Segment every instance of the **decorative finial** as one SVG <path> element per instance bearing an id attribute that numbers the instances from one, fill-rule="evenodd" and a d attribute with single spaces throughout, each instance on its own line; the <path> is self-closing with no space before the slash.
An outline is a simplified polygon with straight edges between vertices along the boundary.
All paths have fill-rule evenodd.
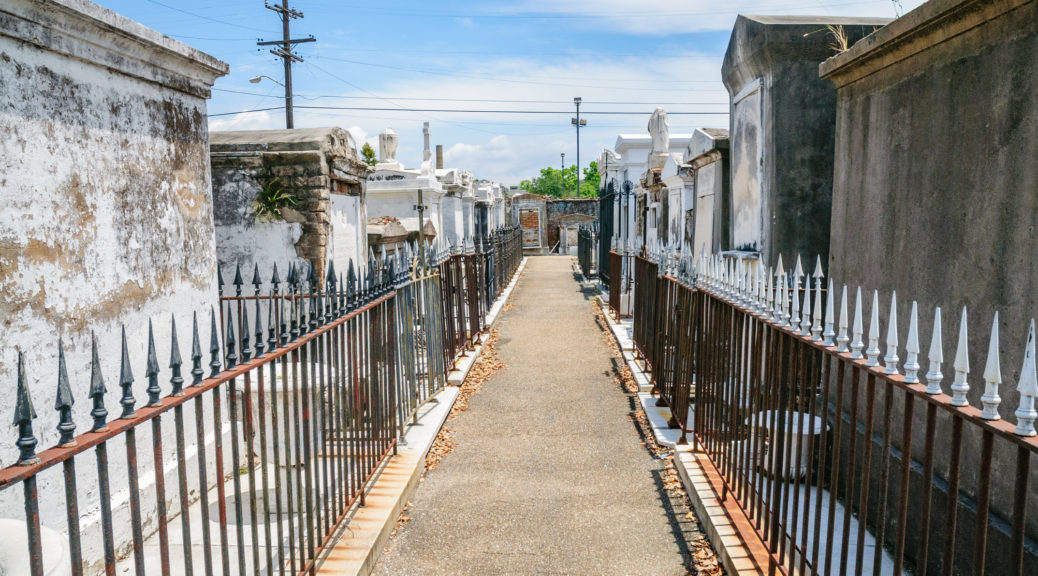
<path id="1" fill-rule="evenodd" d="M 25 372 L 23 352 L 18 351 L 16 403 L 13 424 L 19 428 L 19 437 L 16 443 L 20 451 L 17 464 L 21 466 L 33 465 L 40 461 L 35 452 L 35 448 L 38 443 L 32 428 L 32 422 L 37 416 L 32 403 Z"/>
<path id="2" fill-rule="evenodd" d="M 908 336 L 906 344 L 906 360 L 904 366 L 906 383 L 918 383 L 919 381 L 917 374 L 920 367 L 918 360 L 918 355 L 920 351 L 918 332 L 918 324 L 917 303 L 913 300 L 910 315 L 910 320 Z"/>
<path id="3" fill-rule="evenodd" d="M 943 377 L 941 370 L 941 365 L 943 361 L 943 354 L 942 331 L 941 308 L 936 306 L 934 314 L 933 329 L 931 344 L 928 355 L 929 365 L 928 370 L 925 376 L 927 383 L 926 393 L 932 395 L 942 394 L 941 384 Z"/>
<path id="4" fill-rule="evenodd" d="M 59 423 L 56 427 L 60 434 L 58 445 L 62 447 L 70 447 L 76 445 L 74 434 L 76 427 L 71 415 L 71 410 L 74 403 L 74 399 L 70 387 L 67 372 L 65 356 L 63 348 L 63 342 L 59 337 L 59 355 L 58 384 L 54 409 L 59 412 Z"/>
<path id="5" fill-rule="evenodd" d="M 951 405 L 960 407 L 969 405 L 966 395 L 970 388 L 967 380 L 967 376 L 969 372 L 969 361 L 967 347 L 967 311 L 965 305 L 961 314 L 959 337 L 955 359 L 953 364 L 954 372 L 954 380 L 951 386 L 952 396 Z"/>
<path id="6" fill-rule="evenodd" d="M 888 323 L 888 329 L 886 343 L 886 353 L 884 357 L 885 370 L 885 374 L 899 374 L 897 366 L 899 361 L 898 348 L 896 292 L 892 292 Z"/>
<path id="7" fill-rule="evenodd" d="M 999 338 L 998 311 L 994 315 L 991 332 L 987 362 L 984 374 L 985 386 L 985 391 L 981 398 L 983 408 L 980 417 L 987 420 L 998 420 L 1002 418 L 998 413 L 998 408 L 1001 402 L 998 389 L 1002 381 L 999 356 Z"/>
<path id="8" fill-rule="evenodd" d="M 1014 413 L 1017 419 L 1017 425 L 1013 433 L 1022 436 L 1034 436 L 1038 433 L 1035 428 L 1035 422 L 1038 417 L 1038 412 L 1035 408 L 1036 398 L 1038 394 L 1038 375 L 1036 375 L 1035 352 L 1035 322 L 1032 318 L 1030 325 L 1020 378 L 1017 388 L 1020 398 L 1018 409 Z"/>

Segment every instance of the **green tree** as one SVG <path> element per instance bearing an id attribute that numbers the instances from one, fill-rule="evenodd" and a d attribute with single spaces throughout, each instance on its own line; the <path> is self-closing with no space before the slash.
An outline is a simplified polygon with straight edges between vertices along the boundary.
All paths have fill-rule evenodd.
<path id="1" fill-rule="evenodd" d="M 376 157 L 376 153 L 369 143 L 365 143 L 361 150 L 361 154 L 365 163 L 369 165 L 374 166 L 378 162 Z"/>
<path id="2" fill-rule="evenodd" d="M 577 187 L 577 169 L 575 164 L 560 170 L 551 167 L 547 167 L 540 170 L 540 175 L 530 180 L 523 180 L 520 184 L 520 188 L 525 191 L 545 196 L 557 198 L 572 196 Z M 596 162 L 591 162 L 589 166 L 583 170 L 583 174 L 580 184 L 579 197 L 598 197 L 599 175 Z"/>

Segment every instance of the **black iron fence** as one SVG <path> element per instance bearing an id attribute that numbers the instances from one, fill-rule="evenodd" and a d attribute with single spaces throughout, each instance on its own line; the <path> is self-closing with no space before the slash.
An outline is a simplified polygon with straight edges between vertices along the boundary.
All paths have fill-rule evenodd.
<path id="1" fill-rule="evenodd" d="M 723 498 L 733 497 L 768 550 L 769 573 L 802 574 L 1038 574 L 1036 470 L 1029 464 L 1038 447 L 1034 426 L 1038 380 L 1035 376 L 1033 322 L 1021 373 L 1015 426 L 999 416 L 998 332 L 994 330 L 984 380 L 983 410 L 970 406 L 965 321 L 961 325 L 950 395 L 944 393 L 939 308 L 925 376 L 921 376 L 916 308 L 913 302 L 907 341 L 900 350 L 894 313 L 887 325 L 885 352 L 881 358 L 878 295 L 873 295 L 867 350 L 863 332 L 862 299 L 859 290 L 852 323 L 846 287 L 838 308 L 832 286 L 822 287 L 820 273 L 802 283 L 798 264 L 796 277 L 746 261 L 709 260 L 693 275 L 690 262 L 656 255 L 637 259 L 634 340 L 649 369 L 661 403 L 672 407 L 674 426 L 688 427 L 723 481 Z"/>
<path id="2" fill-rule="evenodd" d="M 517 269 L 522 259 L 521 246 L 521 231 L 516 227 L 497 230 L 487 238 L 478 238 L 475 242 L 467 241 L 462 246 L 451 248 L 441 247 L 435 257 L 441 281 L 444 323 L 443 331 L 445 363 L 452 368 L 463 352 L 472 349 L 480 336 L 485 330 L 485 320 L 490 307 L 507 285 Z"/>
<path id="3" fill-rule="evenodd" d="M 589 279 L 597 275 L 598 264 L 596 260 L 597 258 L 597 246 L 599 238 L 595 226 L 581 226 L 578 231 L 578 248 L 577 253 L 578 259 L 578 263 L 585 278 Z"/>
<path id="4" fill-rule="evenodd" d="M 450 256 L 461 263 L 459 298 L 441 288 L 447 278 L 421 271 L 439 267 L 431 250 L 427 255 L 430 267 L 419 266 L 413 251 L 370 259 L 362 271 L 351 264 L 346 274 L 337 276 L 330 264 L 323 279 L 292 265 L 283 281 L 276 269 L 267 283 L 255 273 L 250 291 L 237 272 L 232 295 L 220 295 L 220 312 L 191 325 L 189 349 L 179 346 L 177 324 L 172 324 L 167 378 L 150 332 L 144 372 L 147 383 L 140 398 L 124 331 L 116 418 L 109 418 L 110 398 L 95 344 L 88 399 L 90 430 L 78 434 L 64 352 L 59 342 L 56 407 L 60 443 L 38 453 L 29 378 L 19 352 L 16 410 L 18 461 L 0 472 L 0 495 L 21 485 L 25 509 L 27 573 L 36 576 L 68 568 L 73 575 L 132 571 L 137 574 L 312 574 L 354 505 L 363 505 L 374 474 L 397 448 L 398 434 L 422 404 L 445 385 L 450 362 L 447 321 L 463 317 L 466 337 L 482 329 L 490 292 L 497 296 L 520 262 L 518 231 L 509 229 L 481 241 L 482 252 Z M 41 502 L 52 511 L 59 495 L 41 491 L 37 479 L 45 477 L 49 486 L 60 468 L 66 536 L 57 531 L 51 518 L 41 518 Z M 138 450 L 145 448 L 151 458 L 139 459 Z"/>
<path id="5" fill-rule="evenodd" d="M 596 248 L 596 259 L 598 270 L 598 275 L 604 285 L 610 285 L 611 273 L 610 244 L 614 234 L 614 204 L 616 197 L 616 192 L 611 182 L 600 197 L 599 214 L 599 227 L 598 231 L 600 239 Z"/>

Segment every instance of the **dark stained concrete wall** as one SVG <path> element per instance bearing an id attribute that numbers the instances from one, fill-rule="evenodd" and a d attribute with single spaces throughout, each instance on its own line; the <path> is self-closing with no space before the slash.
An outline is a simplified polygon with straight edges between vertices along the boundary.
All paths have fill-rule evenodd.
<path id="1" fill-rule="evenodd" d="M 812 261 L 816 254 L 826 258 L 829 247 L 829 223 L 831 207 L 834 132 L 836 113 L 836 92 L 832 85 L 818 76 L 818 64 L 834 54 L 833 41 L 826 24 L 842 25 L 852 43 L 889 21 L 885 19 L 766 16 L 738 16 L 722 66 L 723 80 L 732 98 L 756 79 L 761 79 L 760 124 L 755 128 L 761 132 L 763 150 L 760 167 L 745 165 L 742 170 L 757 170 L 757 182 L 744 182 L 735 175 L 740 157 L 735 151 L 745 144 L 738 139 L 751 133 L 731 127 L 733 214 L 751 191 L 739 189 L 744 186 L 759 186 L 762 226 L 760 244 L 744 245 L 732 230 L 734 241 L 720 243 L 736 249 L 759 249 L 770 264 L 774 264 L 781 253 L 785 262 L 794 262 L 798 252 Z M 745 162 L 757 163 L 752 157 Z"/>
<path id="2" fill-rule="evenodd" d="M 830 272 L 837 282 L 878 290 L 887 297 L 896 288 L 900 299 L 899 326 L 907 326 L 910 301 L 918 300 L 924 355 L 930 341 L 933 306 L 942 306 L 946 367 L 953 357 L 962 306 L 968 306 L 972 373 L 969 401 L 979 407 L 992 315 L 1000 310 L 1002 416 L 1012 422 L 1018 400 L 1017 385 L 1028 323 L 1038 312 L 1038 230 L 1038 116 L 1034 115 L 1038 97 L 1038 4 L 1033 0 L 932 0 L 837 58 L 822 64 L 820 73 L 838 87 L 834 183 L 831 230 Z M 996 449 L 992 508 L 1006 519 L 1011 508 L 1015 452 Z M 994 529 L 987 573 L 1009 573 L 1004 528 Z M 963 489 L 973 495 L 980 455 L 977 439 L 968 435 L 962 468 L 969 471 Z M 1038 473 L 1032 463 L 1027 524 L 1029 537 L 1038 538 Z M 1032 539 L 1025 573 L 1038 573 L 1038 549 Z M 966 504 L 967 528 L 976 520 Z M 963 542 L 960 555 L 971 553 L 971 544 Z M 937 430 L 947 439 L 949 428 L 945 422 Z M 938 471 L 948 455 L 938 451 Z"/>

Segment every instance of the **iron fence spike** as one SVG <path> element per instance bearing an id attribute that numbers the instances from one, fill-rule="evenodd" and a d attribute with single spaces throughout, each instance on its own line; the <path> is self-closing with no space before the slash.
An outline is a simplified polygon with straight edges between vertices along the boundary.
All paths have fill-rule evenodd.
<path id="1" fill-rule="evenodd" d="M 816 266 L 814 271 L 812 275 L 813 278 L 820 279 L 824 277 L 820 255 L 816 255 Z"/>
<path id="2" fill-rule="evenodd" d="M 941 371 L 941 365 L 943 361 L 942 320 L 941 307 L 936 307 L 934 311 L 934 316 L 932 338 L 928 356 L 929 363 L 928 368 L 925 378 L 927 382 L 926 393 L 932 395 L 942 394 L 941 383 L 943 379 L 943 375 Z"/>
<path id="3" fill-rule="evenodd" d="M 954 379 L 951 386 L 952 396 L 951 405 L 960 407 L 969 405 L 966 395 L 970 388 L 967 379 L 969 371 L 968 342 L 967 310 L 964 305 L 961 316 L 958 343 L 957 345 L 956 354 L 953 364 L 954 372 Z"/>
<path id="4" fill-rule="evenodd" d="M 912 383 L 920 382 L 917 374 L 920 367 L 918 360 L 918 355 L 920 351 L 918 332 L 918 309 L 917 302 L 913 300 L 910 313 L 908 337 L 906 343 L 906 360 L 904 365 L 905 373 L 905 382 Z"/>
<path id="5" fill-rule="evenodd" d="M 254 302 L 255 304 L 255 311 L 254 316 L 255 320 L 254 343 L 255 351 L 253 357 L 258 358 L 262 356 L 264 352 L 264 339 L 263 341 L 264 332 L 262 324 L 262 320 L 260 299 L 257 297 Z"/>
<path id="6" fill-rule="evenodd" d="M 59 422 L 56 428 L 60 432 L 59 446 L 66 447 L 75 445 L 74 434 L 76 427 L 71 415 L 71 409 L 74 403 L 74 398 L 71 391 L 68 378 L 62 339 L 59 338 L 58 371 L 58 381 L 54 409 L 59 412 Z"/>
<path id="7" fill-rule="evenodd" d="M 92 405 L 91 416 L 94 421 L 92 427 L 92 431 L 101 431 L 107 429 L 106 420 L 108 412 L 104 405 L 104 396 L 107 391 L 104 382 L 100 366 L 96 340 L 96 338 L 92 332 L 91 337 L 91 378 L 88 396 L 92 401 Z"/>
<path id="8" fill-rule="evenodd" d="M 171 396 L 179 396 L 183 394 L 182 390 L 184 381 L 181 372 L 181 368 L 183 363 L 180 352 L 175 318 L 171 313 L 171 348 L 169 368 L 171 369 L 171 376 L 170 380 L 171 386 Z"/>
<path id="9" fill-rule="evenodd" d="M 885 367 L 884 372 L 887 374 L 899 374 L 897 366 L 899 361 L 898 350 L 898 343 L 896 305 L 896 292 L 892 291 L 891 301 L 888 320 L 888 328 L 886 342 L 886 353 L 884 357 L 884 361 Z"/>
<path id="10" fill-rule="evenodd" d="M 241 307 L 239 312 L 241 322 L 240 343 L 240 359 L 242 363 L 247 362 L 251 359 L 250 338 L 250 330 L 248 316 L 248 305 Z M 229 313 L 228 318 L 231 318 Z"/>
<path id="11" fill-rule="evenodd" d="M 132 385 L 134 380 L 129 357 L 125 326 L 122 326 L 122 356 L 119 383 L 122 390 L 122 396 L 119 403 L 123 406 L 120 418 L 131 418 L 136 415 L 134 407 L 136 402 L 132 392 Z"/>
<path id="12" fill-rule="evenodd" d="M 18 351 L 18 357 L 16 403 L 14 414 L 13 425 L 19 427 L 19 437 L 16 443 L 20 451 L 18 465 L 31 465 L 40 461 L 35 452 L 35 448 L 38 443 L 32 428 L 32 421 L 37 415 L 32 403 L 25 372 L 23 351 Z"/>
<path id="13" fill-rule="evenodd" d="M 240 263 L 236 263 L 235 268 L 235 276 L 232 283 L 234 285 L 240 289 L 240 286 L 244 284 L 241 273 Z"/>
<path id="14" fill-rule="evenodd" d="M 148 380 L 148 385 L 145 390 L 148 396 L 148 406 L 154 406 L 160 403 L 159 397 L 161 393 L 161 389 L 158 384 L 158 377 L 159 369 L 154 341 L 152 322 L 149 319 L 148 336 L 148 348 L 146 366 L 146 376 Z"/>
<path id="15" fill-rule="evenodd" d="M 273 265 L 273 271 L 271 279 L 271 285 L 276 286 L 280 283 L 280 279 L 276 262 Z"/>
<path id="16" fill-rule="evenodd" d="M 822 337 L 824 346 L 831 346 L 835 345 L 834 338 L 836 335 L 834 331 L 835 312 L 834 301 L 836 295 L 834 287 L 834 281 L 830 277 L 828 285 L 828 289 L 826 293 L 826 300 L 824 320 L 824 327 Z"/>
<path id="17" fill-rule="evenodd" d="M 197 314 L 197 310 L 193 314 L 192 341 L 192 349 L 191 353 L 192 363 L 192 368 L 191 373 L 193 378 L 192 383 L 192 387 L 201 384 L 204 372 L 201 366 L 202 354 L 200 346 L 200 341 Z"/>
<path id="18" fill-rule="evenodd" d="M 226 355 L 225 357 L 226 369 L 230 370 L 236 366 L 238 358 L 237 353 L 237 342 L 235 337 L 232 307 L 228 304 L 226 317 L 225 344 Z"/>
<path id="19" fill-rule="evenodd" d="M 221 355 L 219 331 L 216 319 L 215 310 L 211 305 L 211 329 L 210 360 L 209 364 L 210 370 L 210 378 L 218 376 L 221 370 L 221 364 L 220 355 Z"/>
<path id="20" fill-rule="evenodd" d="M 257 293 L 262 282 L 260 275 L 257 261 L 254 265 L 254 273 L 253 278 L 251 283 L 255 286 Z"/>
<path id="21" fill-rule="evenodd" d="M 803 300 L 801 308 L 802 319 L 800 325 L 800 331 L 805 336 L 809 335 L 811 328 L 811 322 L 809 317 L 810 299 L 810 293 L 811 291 L 810 282 L 805 281 Z"/>
<path id="22" fill-rule="evenodd" d="M 868 336 L 868 347 L 865 352 L 867 366 L 875 366 L 879 365 L 878 358 L 880 353 L 879 346 L 879 307 L 878 290 L 874 290 L 872 305 L 870 311 L 870 320 Z"/>
<path id="23" fill-rule="evenodd" d="M 1035 321 L 1031 319 L 1021 373 L 1017 388 L 1020 395 L 1018 408 L 1014 413 L 1017 420 L 1017 425 L 1013 433 L 1020 436 L 1035 436 L 1038 432 L 1035 428 L 1035 422 L 1038 417 L 1038 412 L 1035 408 L 1036 398 L 1038 394 L 1038 373 L 1036 373 L 1035 354 Z"/>
<path id="24" fill-rule="evenodd" d="M 861 351 L 864 346 L 863 337 L 863 323 L 861 286 L 857 287 L 854 317 L 852 331 L 853 339 L 850 345 L 851 359 L 860 359 L 864 357 Z"/>
<path id="25" fill-rule="evenodd" d="M 986 420 L 1001 420 L 998 410 L 1001 400 L 998 389 L 1002 382 L 999 355 L 999 327 L 998 323 L 999 313 L 995 310 L 989 341 L 989 347 L 987 361 L 983 377 L 985 381 L 985 387 L 984 394 L 980 397 L 983 408 L 980 417 Z"/>

